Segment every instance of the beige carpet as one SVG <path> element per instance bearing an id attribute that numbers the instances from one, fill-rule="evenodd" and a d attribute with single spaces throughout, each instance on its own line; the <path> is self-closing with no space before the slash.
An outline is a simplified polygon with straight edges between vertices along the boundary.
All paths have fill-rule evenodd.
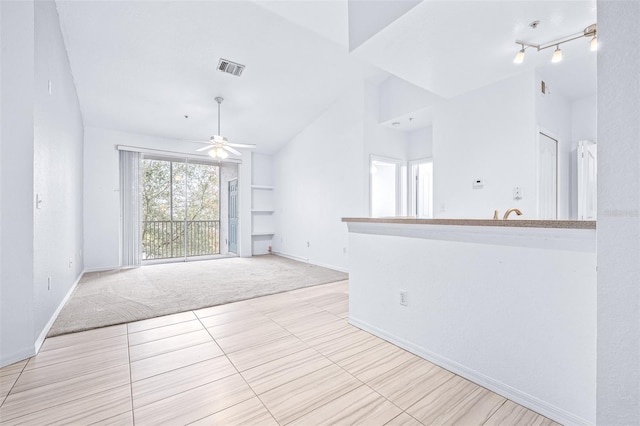
<path id="1" fill-rule="evenodd" d="M 348 277 L 345 273 L 272 255 L 247 258 L 232 258 L 203 261 L 142 266 L 134 269 L 89 273 L 83 276 L 76 289 L 51 328 L 48 337 L 176 313 L 311 286 L 344 280 Z"/>

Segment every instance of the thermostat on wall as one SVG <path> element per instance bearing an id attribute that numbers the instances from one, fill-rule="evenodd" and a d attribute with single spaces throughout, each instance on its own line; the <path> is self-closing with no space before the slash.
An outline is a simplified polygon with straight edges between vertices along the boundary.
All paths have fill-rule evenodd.
<path id="1" fill-rule="evenodd" d="M 479 189 L 483 188 L 484 184 L 484 183 L 483 179 L 477 179 L 473 181 L 473 188 L 475 189 Z"/>

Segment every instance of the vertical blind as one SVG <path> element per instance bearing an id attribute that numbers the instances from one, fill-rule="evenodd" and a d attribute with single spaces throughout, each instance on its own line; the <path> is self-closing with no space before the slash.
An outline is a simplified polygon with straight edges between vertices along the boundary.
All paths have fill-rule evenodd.
<path id="1" fill-rule="evenodd" d="M 123 267 L 138 266 L 141 264 L 141 240 L 142 236 L 141 227 L 141 154 L 138 152 L 120 150 L 120 178 L 121 212 L 122 246 L 121 264 Z"/>

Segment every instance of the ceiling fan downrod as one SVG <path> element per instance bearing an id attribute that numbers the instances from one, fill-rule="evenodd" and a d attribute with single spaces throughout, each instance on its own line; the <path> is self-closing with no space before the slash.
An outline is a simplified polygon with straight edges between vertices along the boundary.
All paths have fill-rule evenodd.
<path id="1" fill-rule="evenodd" d="M 215 98 L 216 103 L 217 101 L 218 107 L 218 132 L 217 134 L 221 136 L 220 125 L 220 106 L 224 99 L 224 98 L 223 98 L 219 96 Z"/>

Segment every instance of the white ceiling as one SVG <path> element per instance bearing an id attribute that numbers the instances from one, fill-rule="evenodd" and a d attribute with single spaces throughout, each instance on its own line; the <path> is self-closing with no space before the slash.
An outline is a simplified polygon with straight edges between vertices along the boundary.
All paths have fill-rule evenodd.
<path id="1" fill-rule="evenodd" d="M 539 52 L 528 51 L 524 63 L 516 67 L 512 61 L 519 48 L 514 40 L 522 40 L 540 44 L 579 32 L 596 21 L 595 0 L 591 1 L 488 1 L 484 0 L 464 1 L 424 1 L 372 37 L 353 52 L 358 57 L 412 83 L 445 98 L 449 98 L 492 83 L 520 72 L 549 63 L 553 49 Z M 564 56 L 569 59 L 592 54 L 588 47 L 588 38 L 563 45 Z M 535 31 L 527 25 L 535 19 L 541 22 Z"/>
<path id="2" fill-rule="evenodd" d="M 446 99 L 535 67 L 555 84 L 558 91 L 573 99 L 595 93 L 595 55 L 588 51 L 588 39 L 563 44 L 566 61 L 547 67 L 552 51 L 528 51 L 522 66 L 511 63 L 517 50 L 516 38 L 539 44 L 580 31 L 595 21 L 595 0 L 549 1 L 532 0 L 474 1 L 442 0 L 406 0 L 404 7 L 390 1 L 388 21 L 380 17 L 382 0 L 196 1 L 112 1 L 106 2 L 57 0 L 58 12 L 86 125 L 181 139 L 206 139 L 217 131 L 215 96 L 222 96 L 222 134 L 234 142 L 257 143 L 259 152 L 274 153 L 351 87 L 364 79 L 379 83 L 390 73 Z M 220 57 L 247 65 L 241 78 L 215 70 Z M 363 42 L 361 29 L 354 49 L 353 28 L 380 28 Z M 537 30 L 529 28 L 528 23 L 536 19 L 542 21 Z M 425 124 L 420 114 L 413 126 Z M 376 3 L 376 8 L 362 7 L 368 2 Z"/>
<path id="3" fill-rule="evenodd" d="M 85 125 L 109 128 L 173 138 L 206 140 L 217 131 L 215 96 L 223 96 L 221 132 L 231 141 L 257 144 L 261 152 L 272 152 L 302 129 L 356 82 L 381 72 L 349 55 L 347 48 L 252 2 L 244 1 L 158 1 L 117 1 L 103 2 L 57 1 L 61 24 L 76 84 Z M 247 65 L 241 77 L 221 73 L 215 69 L 221 57 Z M 327 21 L 340 12 L 329 1 L 324 16 L 318 12 L 323 6 L 317 3 L 311 11 Z"/>

